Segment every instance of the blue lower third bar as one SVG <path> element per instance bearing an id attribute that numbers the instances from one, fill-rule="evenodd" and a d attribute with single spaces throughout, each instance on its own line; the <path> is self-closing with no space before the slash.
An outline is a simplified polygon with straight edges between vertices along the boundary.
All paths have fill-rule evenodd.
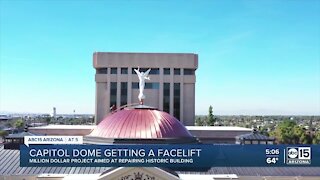
<path id="1" fill-rule="evenodd" d="M 120 166 L 125 167 L 155 167 L 182 168 L 200 168 L 241 166 L 250 167 L 290 166 L 320 166 L 320 145 L 303 146 L 267 145 L 224 145 L 202 144 L 184 145 L 175 144 L 173 145 L 154 144 L 150 145 L 31 145 L 28 147 L 24 145 L 20 145 L 20 166 L 25 167 L 47 167 L 51 166 L 60 167 L 116 167 Z"/>

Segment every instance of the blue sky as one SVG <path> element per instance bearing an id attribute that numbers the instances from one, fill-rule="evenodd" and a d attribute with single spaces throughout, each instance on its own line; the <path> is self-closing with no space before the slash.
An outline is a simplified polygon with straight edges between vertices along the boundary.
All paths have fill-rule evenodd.
<path id="1" fill-rule="evenodd" d="M 92 55 L 94 51 L 139 52 L 189 52 L 199 54 L 199 67 L 197 71 L 196 94 L 196 114 L 207 114 L 209 104 L 213 106 L 215 114 L 247 114 L 251 115 L 284 114 L 293 114 L 320 115 L 320 1 L 315 0 L 301 1 L 290 0 L 280 1 L 195 1 L 146 0 L 142 1 L 86 1 L 82 0 L 52 1 L 18 1 L 0 0 L 0 111 L 19 112 L 37 112 L 49 113 L 56 106 L 58 113 L 72 113 L 74 109 L 79 113 L 94 113 L 95 93 L 94 70 L 92 66 Z"/>

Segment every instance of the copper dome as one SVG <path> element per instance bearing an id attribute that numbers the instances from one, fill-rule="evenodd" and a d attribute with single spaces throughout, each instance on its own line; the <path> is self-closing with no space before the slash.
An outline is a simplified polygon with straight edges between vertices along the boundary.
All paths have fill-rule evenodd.
<path id="1" fill-rule="evenodd" d="M 187 129 L 176 118 L 165 112 L 154 109 L 146 108 L 135 108 L 133 109 L 124 109 L 109 115 L 103 119 L 91 133 L 89 136 L 91 136 L 117 139 L 115 138 L 136 139 L 159 139 L 182 138 L 191 138 L 193 137 Z"/>

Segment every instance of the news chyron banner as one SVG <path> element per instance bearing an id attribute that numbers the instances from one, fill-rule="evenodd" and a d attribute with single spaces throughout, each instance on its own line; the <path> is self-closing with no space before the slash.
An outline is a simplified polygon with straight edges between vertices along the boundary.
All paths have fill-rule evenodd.
<path id="1" fill-rule="evenodd" d="M 82 136 L 45 136 L 33 137 L 25 137 L 25 145 L 20 145 L 20 166 L 25 167 L 47 167 L 51 166 L 60 167 L 120 167 L 149 167 L 188 168 L 205 168 L 226 166 L 229 167 L 235 166 L 239 167 L 243 166 L 248 167 L 265 167 L 280 166 L 284 167 L 301 166 L 309 166 L 311 167 L 320 166 L 320 145 L 238 145 L 234 144 L 230 145 L 206 144 L 172 144 L 116 145 L 95 145 L 83 144 Z"/>

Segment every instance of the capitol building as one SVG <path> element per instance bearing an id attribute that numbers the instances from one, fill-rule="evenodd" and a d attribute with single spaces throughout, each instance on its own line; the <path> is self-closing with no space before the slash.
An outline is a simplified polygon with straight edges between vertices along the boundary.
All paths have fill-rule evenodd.
<path id="1" fill-rule="evenodd" d="M 226 127 L 222 126 L 204 127 L 194 126 L 195 108 L 195 90 L 196 77 L 195 73 L 198 67 L 198 55 L 191 53 L 124 53 L 94 52 L 93 57 L 93 65 L 96 70 L 95 78 L 96 86 L 96 105 L 95 109 L 96 125 L 52 125 L 26 128 L 26 132 L 6 138 L 6 145 L 0 145 L 0 180 L 25 180 L 42 179 L 63 180 L 73 179 L 126 180 L 211 180 L 215 179 L 224 180 L 229 179 L 252 180 L 258 179 L 263 180 L 275 179 L 287 180 L 291 179 L 312 180 L 320 179 L 320 167 L 212 167 L 206 170 L 196 169 L 182 169 L 178 170 L 158 167 L 20 167 L 20 151 L 13 144 L 23 144 L 22 137 L 40 134 L 51 135 L 77 135 L 84 136 L 84 144 L 97 144 L 101 145 L 120 144 L 199 144 L 203 143 L 230 144 L 236 144 L 237 138 L 244 138 L 253 133 L 252 129 L 237 127 Z M 140 78 L 135 71 L 145 72 Z M 268 141 L 262 141 L 258 144 L 268 144 Z M 141 82 L 141 78 L 144 74 L 145 80 Z M 144 89 L 140 90 L 142 85 Z"/>

